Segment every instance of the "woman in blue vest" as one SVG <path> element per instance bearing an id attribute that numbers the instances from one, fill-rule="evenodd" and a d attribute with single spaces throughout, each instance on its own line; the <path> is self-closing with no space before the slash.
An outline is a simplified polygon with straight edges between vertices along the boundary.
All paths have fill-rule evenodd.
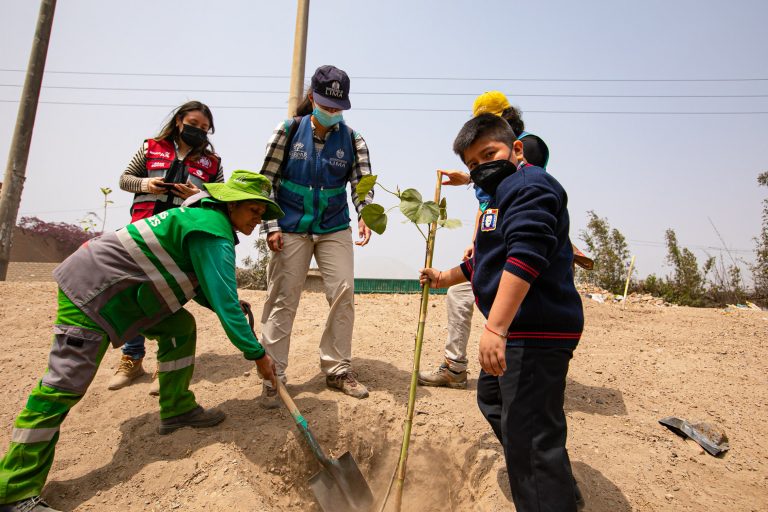
<path id="1" fill-rule="evenodd" d="M 321 272 L 330 311 L 320 343 L 320 363 L 328 386 L 358 398 L 368 397 L 368 391 L 357 379 L 351 367 L 351 349 L 354 318 L 353 247 L 346 185 L 351 184 L 351 196 L 357 215 L 358 246 L 367 245 L 371 232 L 360 216 L 361 209 L 373 200 L 372 190 L 365 199 L 358 197 L 354 189 L 362 177 L 371 173 L 368 149 L 363 137 L 345 124 L 342 112 L 351 107 L 349 96 L 350 80 L 345 72 L 333 66 L 318 67 L 312 78 L 310 89 L 298 111 L 298 116 L 280 123 L 269 140 L 261 173 L 272 182 L 274 198 L 286 215 L 278 221 L 265 222 L 262 228 L 267 234 L 267 242 L 273 252 L 268 269 L 268 291 L 262 317 L 262 339 L 266 349 L 275 361 L 279 377 L 285 382 L 291 333 L 303 285 L 313 255 Z M 277 407 L 276 392 L 265 380 L 261 403 L 267 407 Z"/>
<path id="2" fill-rule="evenodd" d="M 198 101 L 189 101 L 174 110 L 168 121 L 157 136 L 145 140 L 121 176 L 119 184 L 121 189 L 135 194 L 131 210 L 131 223 L 181 205 L 184 200 L 199 192 L 203 183 L 224 182 L 224 177 L 221 162 L 207 136 L 215 131 L 212 113 L 208 106 Z M 139 335 L 125 343 L 122 348 L 123 354 L 116 370 L 108 385 L 108 389 L 115 390 L 128 386 L 137 378 L 145 373 L 142 364 L 145 353 L 145 338 Z M 160 392 L 156 372 L 149 393 L 156 396 Z"/>

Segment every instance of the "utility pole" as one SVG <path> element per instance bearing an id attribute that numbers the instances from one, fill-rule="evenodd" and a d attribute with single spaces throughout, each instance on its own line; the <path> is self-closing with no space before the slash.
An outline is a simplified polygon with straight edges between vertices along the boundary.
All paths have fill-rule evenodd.
<path id="1" fill-rule="evenodd" d="M 19 108 L 2 189 L 0 193 L 0 281 L 4 281 L 6 278 L 12 243 L 13 230 L 15 226 L 23 188 L 29 151 L 48 49 L 55 8 L 56 0 L 41 0 L 40 9 Z"/>
<path id="2" fill-rule="evenodd" d="M 309 0 L 298 0 L 292 67 L 288 106 L 288 116 L 292 117 L 296 115 L 297 107 L 302 98 L 305 69 L 306 51 L 309 9 Z"/>

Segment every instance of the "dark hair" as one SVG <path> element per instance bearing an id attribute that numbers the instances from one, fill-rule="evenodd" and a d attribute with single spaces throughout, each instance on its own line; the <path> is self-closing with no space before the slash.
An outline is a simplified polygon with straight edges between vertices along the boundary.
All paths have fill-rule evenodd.
<path id="1" fill-rule="evenodd" d="M 517 137 L 525 130 L 525 125 L 523 121 L 521 116 L 522 114 L 520 110 L 514 106 L 510 106 L 502 112 L 501 117 L 507 121 Z"/>
<path id="2" fill-rule="evenodd" d="M 195 111 L 199 111 L 207 117 L 210 126 L 209 131 L 211 134 L 215 133 L 215 129 L 213 117 L 211 111 L 208 106 L 201 102 L 197 101 L 189 101 L 176 108 L 172 113 L 168 121 L 154 140 L 169 140 L 180 143 L 180 131 L 176 123 L 177 120 L 182 120 L 189 113 Z M 209 140 L 208 144 L 201 148 L 193 148 L 189 154 L 190 158 L 195 159 L 205 155 L 215 155 L 215 151 Z"/>
<path id="3" fill-rule="evenodd" d="M 517 139 L 512 129 L 507 121 L 494 114 L 486 113 L 473 118 L 466 122 L 457 136 L 453 144 L 453 150 L 464 162 L 464 152 L 474 143 L 481 138 L 485 138 L 504 143 L 512 150 L 514 143 Z"/>
<path id="4" fill-rule="evenodd" d="M 309 98 L 310 89 L 307 86 L 303 99 L 299 103 L 297 107 L 296 116 L 303 117 L 312 114 L 313 109 L 312 104 Z"/>

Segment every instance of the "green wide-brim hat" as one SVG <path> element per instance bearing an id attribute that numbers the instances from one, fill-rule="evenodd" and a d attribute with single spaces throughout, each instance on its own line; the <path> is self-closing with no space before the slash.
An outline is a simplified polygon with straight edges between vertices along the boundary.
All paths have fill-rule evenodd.
<path id="1" fill-rule="evenodd" d="M 269 197 L 272 187 L 270 182 L 264 175 L 244 170 L 235 170 L 226 183 L 204 183 L 203 186 L 214 199 L 224 202 L 231 202 L 253 200 L 264 203 L 267 208 L 262 217 L 263 220 L 272 220 L 281 218 L 285 215 L 281 208 Z"/>

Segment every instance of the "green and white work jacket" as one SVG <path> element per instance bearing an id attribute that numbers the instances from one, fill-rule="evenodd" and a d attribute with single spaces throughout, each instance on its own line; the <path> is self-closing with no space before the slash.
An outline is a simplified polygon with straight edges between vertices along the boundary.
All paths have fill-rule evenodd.
<path id="1" fill-rule="evenodd" d="M 112 233 L 108 233 L 87 242 L 55 269 L 54 276 L 64 294 L 106 332 L 114 346 L 118 347 L 141 332 L 182 308 L 192 298 L 216 312 L 231 342 L 250 360 L 262 358 L 265 352 L 250 328 L 239 306 L 235 276 L 235 237 L 231 223 L 225 214 L 217 209 L 215 200 L 203 199 L 198 207 L 179 207 L 138 221 Z"/>

